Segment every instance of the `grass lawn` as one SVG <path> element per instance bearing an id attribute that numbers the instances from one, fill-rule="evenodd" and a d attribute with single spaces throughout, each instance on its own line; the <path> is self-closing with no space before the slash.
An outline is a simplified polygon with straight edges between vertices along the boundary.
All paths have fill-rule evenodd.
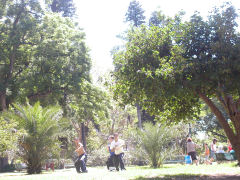
<path id="1" fill-rule="evenodd" d="M 130 179 L 134 180 L 157 179 L 203 179 L 228 179 L 235 180 L 240 179 L 240 167 L 235 167 L 233 163 L 224 163 L 226 164 L 202 165 L 197 166 L 193 165 L 165 165 L 161 168 L 157 169 L 153 169 L 148 167 L 127 167 L 127 171 L 111 172 L 107 171 L 106 167 L 88 167 L 88 173 L 80 174 L 76 173 L 75 169 L 69 169 L 50 171 L 46 172 L 45 170 L 42 174 L 36 175 L 27 175 L 26 172 L 2 173 L 0 175 L 0 180 L 4 179 L 5 180 L 12 180 L 16 179 L 21 180 L 61 180 L 65 179 L 70 180 L 80 179 L 93 180 L 121 180 Z"/>

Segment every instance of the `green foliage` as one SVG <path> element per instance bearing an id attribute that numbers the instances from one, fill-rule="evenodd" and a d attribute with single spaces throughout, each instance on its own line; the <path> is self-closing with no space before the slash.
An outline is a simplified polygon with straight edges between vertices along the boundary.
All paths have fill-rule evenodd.
<path id="1" fill-rule="evenodd" d="M 114 74 L 116 83 L 115 90 L 116 99 L 120 97 L 124 103 L 130 103 L 134 104 L 138 102 L 142 106 L 151 111 L 155 115 L 159 114 L 168 121 L 177 122 L 188 119 L 194 119 L 199 115 L 201 107 L 199 100 L 198 92 L 201 91 L 210 97 L 215 96 L 219 89 L 219 84 L 224 85 L 225 91 L 236 97 L 240 84 L 236 75 L 240 73 L 239 64 L 239 50 L 240 52 L 239 43 L 240 37 L 236 30 L 236 14 L 233 6 L 227 6 L 222 9 L 222 12 L 218 9 L 210 16 L 208 21 L 204 21 L 198 14 L 193 15 L 190 22 L 182 23 L 181 16 L 177 16 L 168 21 L 167 25 L 160 27 L 152 26 L 139 28 L 134 31 L 130 31 L 128 36 L 129 42 L 126 43 L 125 50 L 115 53 L 114 58 L 115 70 Z"/>
<path id="2" fill-rule="evenodd" d="M 25 133 L 20 142 L 20 147 L 19 154 L 27 165 L 27 172 L 30 174 L 41 173 L 42 163 L 48 158 L 49 152 L 54 154 L 54 150 L 59 146 L 56 135 L 59 133 L 59 126 L 58 122 L 62 115 L 62 111 L 58 106 L 53 107 L 49 107 L 43 108 L 38 101 L 32 107 L 29 103 L 25 106 L 17 105 L 16 104 L 13 110 L 8 112 L 8 115 L 4 116 L 8 119 L 13 119 L 19 123 L 19 128 L 25 129 Z"/>
<path id="3" fill-rule="evenodd" d="M 2 116 L 1 114 L 0 119 L 0 154 L 4 154 L 5 151 L 14 150 L 16 150 L 18 147 L 18 138 L 23 134 L 23 130 L 17 130 L 18 126 L 18 124 L 15 120 L 11 119 L 8 121 L 2 117 L 5 115 Z"/>
<path id="4" fill-rule="evenodd" d="M 201 113 L 199 120 L 196 121 L 196 126 L 195 131 L 198 132 L 202 132 L 206 133 L 209 137 L 215 137 L 219 140 L 217 141 L 227 141 L 227 137 L 222 127 L 216 117 L 209 109 L 206 105 L 204 105 L 202 110 Z M 221 111 L 226 119 L 229 119 L 229 117 L 226 112 L 225 110 L 218 101 L 213 99 L 213 101 Z"/>
<path id="5" fill-rule="evenodd" d="M 167 156 L 169 156 L 173 153 L 174 149 L 174 140 L 180 135 L 180 131 L 178 131 L 176 127 L 171 127 L 164 125 L 154 125 L 150 123 L 145 123 L 144 126 L 143 130 L 139 130 L 138 133 L 139 137 L 138 141 L 140 146 L 145 152 L 151 164 L 151 166 L 155 168 L 160 167 L 164 164 L 163 163 Z"/>
<path id="6" fill-rule="evenodd" d="M 41 100 L 42 103 L 48 104 L 63 101 L 65 94 L 73 94 L 79 91 L 82 81 L 90 79 L 89 74 L 91 64 L 87 48 L 84 41 L 85 35 L 75 22 L 69 18 L 63 18 L 60 14 L 44 12 L 41 8 L 39 1 L 26 0 L 28 1 L 7 1 L 3 5 L 5 9 L 0 17 L 1 22 L 0 27 L 0 53 L 1 57 L 0 64 L 0 87 L 1 109 L 6 109 L 8 104 L 20 101 L 24 102 L 26 97 L 33 101 Z"/>
<path id="7" fill-rule="evenodd" d="M 57 13 L 61 12 L 62 13 L 64 17 L 71 17 L 75 15 L 75 12 L 76 10 L 73 3 L 73 0 L 52 0 L 50 6 L 52 11 L 55 12 L 59 12 Z"/>
<path id="8" fill-rule="evenodd" d="M 137 27 L 144 23 L 145 21 L 144 11 L 141 6 L 139 2 L 135 0 L 134 0 L 132 1 L 131 1 L 129 5 L 128 10 L 125 16 L 126 16 L 126 21 L 128 21 L 132 23 L 135 27 Z"/>

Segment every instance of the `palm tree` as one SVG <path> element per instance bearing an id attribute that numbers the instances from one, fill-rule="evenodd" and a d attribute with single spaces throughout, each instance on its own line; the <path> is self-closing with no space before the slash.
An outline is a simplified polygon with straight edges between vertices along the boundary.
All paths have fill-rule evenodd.
<path id="1" fill-rule="evenodd" d="M 46 159 L 49 153 L 51 153 L 58 142 L 56 136 L 59 132 L 59 120 L 62 116 L 62 109 L 56 106 L 52 107 L 47 107 L 43 108 L 38 101 L 32 107 L 28 102 L 26 106 L 15 105 L 14 111 L 11 112 L 9 117 L 13 118 L 19 122 L 19 127 L 24 129 L 26 133 L 22 139 L 21 137 L 20 145 L 20 149 L 19 154 L 27 165 L 27 172 L 30 174 L 41 173 L 42 165 Z"/>

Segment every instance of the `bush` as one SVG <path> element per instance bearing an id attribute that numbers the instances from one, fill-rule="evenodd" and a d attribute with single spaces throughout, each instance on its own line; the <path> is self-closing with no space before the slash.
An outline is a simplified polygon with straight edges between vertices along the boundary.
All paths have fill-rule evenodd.
<path id="1" fill-rule="evenodd" d="M 176 148 L 175 147 L 176 143 L 174 142 L 177 137 L 178 137 L 180 133 L 177 129 L 176 126 L 171 127 L 164 125 L 154 125 L 150 123 L 145 123 L 144 126 L 143 130 L 139 130 L 138 133 L 138 137 L 139 147 L 143 149 L 149 161 L 151 166 L 155 168 L 160 167 L 161 167 L 163 163 L 167 156 L 168 156 L 174 152 Z"/>
<path id="2" fill-rule="evenodd" d="M 38 101 L 33 107 L 29 103 L 25 106 L 15 105 L 15 109 L 9 112 L 6 118 L 14 119 L 19 122 L 19 127 L 25 130 L 26 133 L 24 135 L 21 139 L 20 143 L 19 155 L 27 165 L 27 172 L 30 174 L 41 173 L 42 165 L 45 160 L 49 158 L 49 154 L 56 154 L 56 152 L 60 152 L 59 143 L 56 136 L 59 131 L 58 121 L 62 116 L 62 110 L 58 107 L 49 107 L 43 108 Z"/>
<path id="3" fill-rule="evenodd" d="M 97 149 L 93 151 L 90 152 L 92 153 L 88 155 L 87 161 L 87 165 L 90 166 L 105 166 L 106 164 L 106 162 L 109 156 L 109 154 L 106 147 L 105 146 L 99 149 Z"/>

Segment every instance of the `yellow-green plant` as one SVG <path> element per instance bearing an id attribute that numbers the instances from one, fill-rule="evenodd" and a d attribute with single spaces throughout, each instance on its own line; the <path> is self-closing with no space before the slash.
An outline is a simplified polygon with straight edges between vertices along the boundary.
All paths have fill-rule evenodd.
<path id="1" fill-rule="evenodd" d="M 20 144 L 19 154 L 27 165 L 27 172 L 30 174 L 41 173 L 42 163 L 48 158 L 48 154 L 54 152 L 54 148 L 58 143 L 57 136 L 56 136 L 59 132 L 59 125 L 58 121 L 62 116 L 62 110 L 58 106 L 48 107 L 43 108 L 38 101 L 32 106 L 28 102 L 26 106 L 18 105 L 14 106 L 13 110 L 9 111 L 7 118 L 16 120 L 19 124 L 19 128 L 24 129 L 26 133 L 24 135 L 20 140 L 19 144 Z"/>

